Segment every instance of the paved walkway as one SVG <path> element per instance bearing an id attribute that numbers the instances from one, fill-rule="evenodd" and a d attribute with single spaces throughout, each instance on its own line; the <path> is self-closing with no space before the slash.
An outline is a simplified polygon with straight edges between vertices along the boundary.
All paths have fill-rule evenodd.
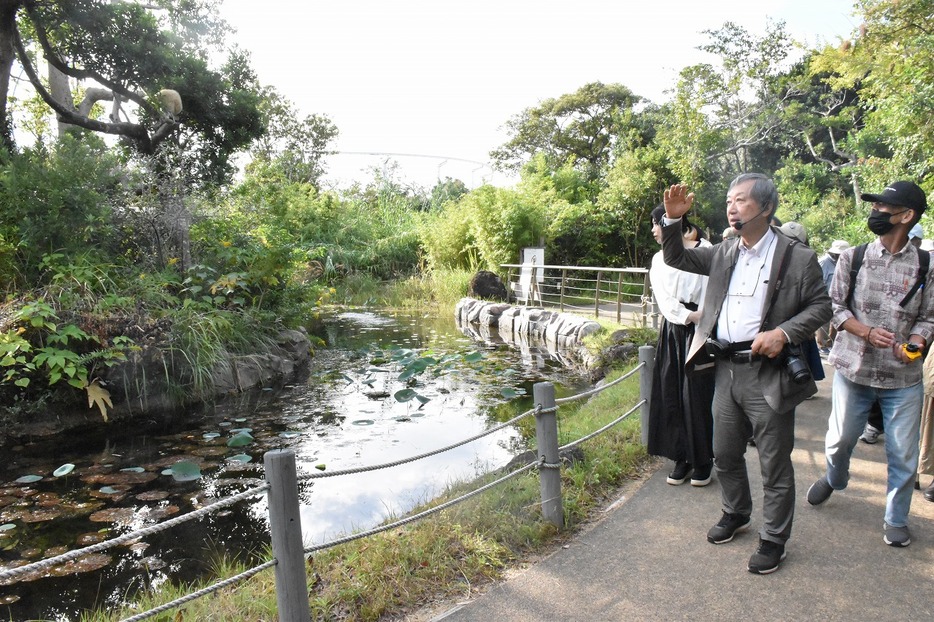
<path id="1" fill-rule="evenodd" d="M 824 472 L 823 437 L 829 411 L 830 377 L 820 383 L 818 396 L 798 407 L 794 457 L 797 485 L 796 517 L 786 560 L 776 573 L 762 577 L 748 572 L 745 564 L 757 545 L 757 531 L 761 523 L 761 488 L 755 448 L 747 452 L 754 497 L 753 528 L 724 545 L 709 545 L 704 534 L 720 517 L 719 490 L 716 480 L 706 488 L 666 485 L 668 463 L 606 511 L 603 517 L 556 552 L 471 601 L 456 606 L 433 620 L 448 622 L 527 622 L 651 620 L 770 620 L 883 621 L 934 620 L 934 504 L 915 491 L 910 518 L 913 543 L 906 549 L 889 548 L 882 539 L 885 480 L 884 436 L 873 447 L 860 443 L 853 457 L 850 486 L 816 509 L 804 500 L 808 486 Z"/>

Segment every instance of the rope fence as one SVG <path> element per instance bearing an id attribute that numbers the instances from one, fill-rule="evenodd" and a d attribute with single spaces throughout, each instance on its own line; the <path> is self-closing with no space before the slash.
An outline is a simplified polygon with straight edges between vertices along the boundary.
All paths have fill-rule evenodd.
<path id="1" fill-rule="evenodd" d="M 539 472 L 543 518 L 563 529 L 564 514 L 561 490 L 561 453 L 610 430 L 640 408 L 642 413 L 642 443 L 646 442 L 649 391 L 651 387 L 654 347 L 644 345 L 639 351 L 639 364 L 615 380 L 599 387 L 566 398 L 556 399 L 553 384 L 546 382 L 533 385 L 533 408 L 481 433 L 445 447 L 393 462 L 328 472 L 297 474 L 294 451 L 288 450 L 268 451 L 264 457 L 266 483 L 208 504 L 190 513 L 89 546 L 26 565 L 0 571 L 0 582 L 19 577 L 33 571 L 54 566 L 178 526 L 239 502 L 266 493 L 273 558 L 253 568 L 123 620 L 129 622 L 144 620 L 246 580 L 269 568 L 275 568 L 278 619 L 283 622 L 306 622 L 310 617 L 306 570 L 306 560 L 312 553 L 398 528 L 435 514 L 482 493 L 536 468 Z M 302 538 L 298 483 L 320 478 L 362 473 L 406 464 L 451 450 L 506 428 L 534 413 L 536 421 L 537 459 L 463 495 L 399 520 L 317 545 L 305 547 Z M 594 396 L 630 378 L 640 371 L 640 401 L 625 413 L 598 429 L 563 446 L 558 446 L 557 414 L 559 405 Z"/>

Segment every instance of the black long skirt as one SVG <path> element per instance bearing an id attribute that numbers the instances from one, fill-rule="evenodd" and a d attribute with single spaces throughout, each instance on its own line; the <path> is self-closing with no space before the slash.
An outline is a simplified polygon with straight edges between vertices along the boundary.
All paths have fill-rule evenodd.
<path id="1" fill-rule="evenodd" d="M 657 345 L 650 405 L 648 440 L 648 453 L 677 461 L 682 460 L 694 465 L 703 465 L 713 461 L 712 440 L 713 424 L 711 407 L 714 389 L 714 367 L 685 374 L 686 357 L 694 332 L 694 325 L 679 325 L 663 320 Z"/>

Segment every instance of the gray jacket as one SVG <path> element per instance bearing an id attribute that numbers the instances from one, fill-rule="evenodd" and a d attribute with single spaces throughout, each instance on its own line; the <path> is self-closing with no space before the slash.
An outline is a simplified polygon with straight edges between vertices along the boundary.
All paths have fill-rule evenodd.
<path id="1" fill-rule="evenodd" d="M 813 337 L 816 330 L 831 318 L 831 301 L 823 284 L 822 273 L 815 253 L 809 248 L 792 240 L 773 227 L 777 238 L 766 295 L 766 309 L 760 327 L 760 332 L 780 327 L 794 344 L 801 344 Z M 707 340 L 715 331 L 734 267 L 738 258 L 740 239 L 736 238 L 711 247 L 686 249 L 683 244 L 680 223 L 662 227 L 662 244 L 665 263 L 677 269 L 709 276 L 709 280 L 700 319 L 687 358 L 689 364 L 703 363 L 707 355 L 704 347 Z M 758 378 L 766 401 L 772 409 L 778 412 L 790 411 L 806 398 L 816 393 L 817 389 L 813 380 L 804 384 L 793 384 L 779 356 L 774 360 L 765 359 L 759 366 Z M 782 282 L 778 282 L 778 274 L 783 261 L 788 262 Z"/>

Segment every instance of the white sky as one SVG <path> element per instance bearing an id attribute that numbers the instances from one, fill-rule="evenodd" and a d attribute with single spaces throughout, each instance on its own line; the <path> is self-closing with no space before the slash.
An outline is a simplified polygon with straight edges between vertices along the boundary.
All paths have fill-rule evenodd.
<path id="1" fill-rule="evenodd" d="M 695 48 L 709 39 L 700 32 L 733 21 L 753 32 L 763 32 L 768 19 L 785 21 L 794 38 L 811 46 L 848 37 L 856 25 L 852 14 L 853 0 L 662 0 L 635 2 L 628 0 L 332 0 L 270 0 L 262 5 L 253 0 L 225 0 L 220 14 L 238 31 L 233 40 L 250 52 L 261 83 L 273 85 L 305 114 L 326 114 L 341 130 L 336 149 L 343 152 L 374 152 L 442 156 L 489 163 L 488 153 L 508 139 L 502 127 L 513 115 L 546 99 L 573 92 L 588 82 L 621 83 L 637 94 L 660 104 L 682 68 L 709 59 Z M 511 181 L 478 164 L 448 159 L 396 157 L 404 181 L 429 187 L 440 177 L 460 178 L 471 188 L 485 181 L 503 185 Z M 372 178 L 370 168 L 382 165 L 387 156 L 340 155 L 329 159 L 329 182 L 343 186 L 353 179 L 365 182 Z"/>

